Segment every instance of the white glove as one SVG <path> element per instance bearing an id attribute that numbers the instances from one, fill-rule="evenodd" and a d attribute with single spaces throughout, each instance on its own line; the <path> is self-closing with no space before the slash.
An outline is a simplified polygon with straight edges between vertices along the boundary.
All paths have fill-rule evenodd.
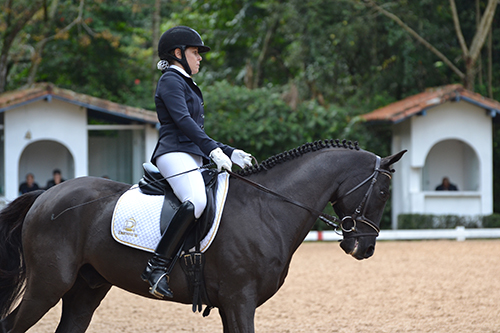
<path id="1" fill-rule="evenodd" d="M 232 165 L 232 163 L 230 159 L 221 149 L 222 148 L 216 148 L 210 152 L 209 156 L 216 164 L 219 172 L 220 170 L 221 172 L 222 168 L 231 171 Z"/>
<path id="2" fill-rule="evenodd" d="M 249 166 L 253 165 L 252 164 L 251 154 L 247 153 L 243 150 L 235 149 L 231 155 L 231 160 L 236 164 L 242 168 Z"/>

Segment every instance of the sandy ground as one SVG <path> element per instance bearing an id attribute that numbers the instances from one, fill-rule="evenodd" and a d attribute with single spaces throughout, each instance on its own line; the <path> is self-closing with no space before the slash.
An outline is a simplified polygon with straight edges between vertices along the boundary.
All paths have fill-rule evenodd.
<path id="1" fill-rule="evenodd" d="M 445 241 L 378 242 L 374 257 L 363 261 L 358 261 L 344 254 L 337 243 L 304 243 L 293 257 L 289 274 L 283 287 L 274 297 L 256 311 L 256 332 L 370 332 L 500 332 L 500 240 L 468 240 L 464 242 Z M 152 300 L 133 295 L 113 287 L 95 314 L 88 332 L 222 332 L 222 326 L 216 309 L 206 318 L 191 312 L 190 306 Z M 54 332 L 60 315 L 60 303 L 28 332 Z"/>

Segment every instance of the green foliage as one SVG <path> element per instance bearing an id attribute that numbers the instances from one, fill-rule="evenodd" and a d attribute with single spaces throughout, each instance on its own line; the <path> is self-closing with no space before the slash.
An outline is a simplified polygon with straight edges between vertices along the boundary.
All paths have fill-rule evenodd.
<path id="1" fill-rule="evenodd" d="M 483 217 L 482 226 L 485 228 L 500 228 L 500 214 L 495 213 L 495 214 L 488 215 Z"/>
<path id="2" fill-rule="evenodd" d="M 430 87 L 460 82 L 459 78 L 451 69 L 392 20 L 369 8 L 361 0 L 315 0 L 301 1 L 253 0 L 173 0 L 161 3 L 161 31 L 180 24 L 194 27 L 213 50 L 203 56 L 201 72 L 194 78 L 204 92 L 207 113 L 206 126 L 208 134 L 220 141 L 251 152 L 261 160 L 306 142 L 326 138 L 343 138 L 359 141 L 362 147 L 381 156 L 390 155 L 391 125 L 372 125 L 361 122 L 358 116 Z M 81 22 L 65 32 L 66 27 L 78 17 L 79 1 L 65 0 L 0 2 L 0 50 L 5 45 L 11 30 L 8 5 L 12 3 L 16 17 L 21 17 L 26 8 L 39 8 L 13 41 L 8 55 L 6 90 L 16 89 L 26 84 L 33 64 L 33 52 L 44 38 L 50 37 L 43 51 L 35 81 L 50 81 L 61 87 L 103 98 L 116 102 L 154 110 L 153 90 L 160 73 L 151 65 L 157 50 L 152 39 L 152 18 L 155 0 L 86 1 Z M 398 17 L 463 70 L 465 65 L 461 47 L 456 37 L 449 0 L 375 0 L 378 4 Z M 464 37 L 469 46 L 477 29 L 475 1 L 455 0 Z M 500 99 L 499 77 L 500 73 L 500 20 L 494 20 L 492 27 L 493 49 L 493 98 Z M 495 123 L 494 132 L 494 211 L 500 211 L 500 146 L 500 131 Z M 487 96 L 487 52 L 482 52 L 475 90 Z M 389 203 L 381 223 L 383 229 L 391 226 Z M 486 1 L 479 1 L 481 12 L 485 9 Z M 444 224 L 460 223 L 450 218 Z M 429 222 L 417 221 L 418 226 Z"/>
<path id="3" fill-rule="evenodd" d="M 410 214 L 400 214 L 398 217 L 398 229 L 429 229 L 433 228 L 433 221 L 434 215 Z"/>
<path id="4" fill-rule="evenodd" d="M 348 112 L 339 108 L 332 107 L 326 108 L 313 101 L 301 102 L 295 110 L 286 104 L 281 97 L 280 90 L 269 88 L 262 88 L 250 90 L 244 87 L 234 86 L 226 81 L 220 81 L 204 89 L 205 107 L 207 116 L 205 121 L 208 134 L 217 140 L 250 152 L 260 160 L 300 145 L 306 142 L 329 138 L 343 138 L 349 125 L 350 116 Z"/>
<path id="5" fill-rule="evenodd" d="M 468 228 L 476 228 L 482 226 L 482 216 L 472 217 L 467 216 L 447 215 L 417 214 L 400 214 L 398 217 L 398 229 L 451 229 L 460 226 L 464 226 Z"/>

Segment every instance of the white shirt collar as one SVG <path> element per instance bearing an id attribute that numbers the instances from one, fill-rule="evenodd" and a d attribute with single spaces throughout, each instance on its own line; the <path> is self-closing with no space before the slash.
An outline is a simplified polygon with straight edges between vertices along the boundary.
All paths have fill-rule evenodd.
<path id="1" fill-rule="evenodd" d="M 176 65 L 171 65 L 170 68 L 172 68 L 178 71 L 185 76 L 189 78 L 191 78 L 190 74 L 189 76 L 188 74 L 183 68 Z"/>

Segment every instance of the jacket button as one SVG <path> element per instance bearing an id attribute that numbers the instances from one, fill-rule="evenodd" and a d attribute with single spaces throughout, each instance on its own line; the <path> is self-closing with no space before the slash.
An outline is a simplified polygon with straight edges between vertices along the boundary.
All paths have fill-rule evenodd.
<path id="1" fill-rule="evenodd" d="M 202 128 L 200 129 L 204 129 L 204 125 L 199 126 Z"/>
<path id="2" fill-rule="evenodd" d="M 203 113 L 201 116 L 204 120 L 205 117 Z"/>
<path id="3" fill-rule="evenodd" d="M 201 102 L 201 105 L 204 106 L 204 102 Z"/>

